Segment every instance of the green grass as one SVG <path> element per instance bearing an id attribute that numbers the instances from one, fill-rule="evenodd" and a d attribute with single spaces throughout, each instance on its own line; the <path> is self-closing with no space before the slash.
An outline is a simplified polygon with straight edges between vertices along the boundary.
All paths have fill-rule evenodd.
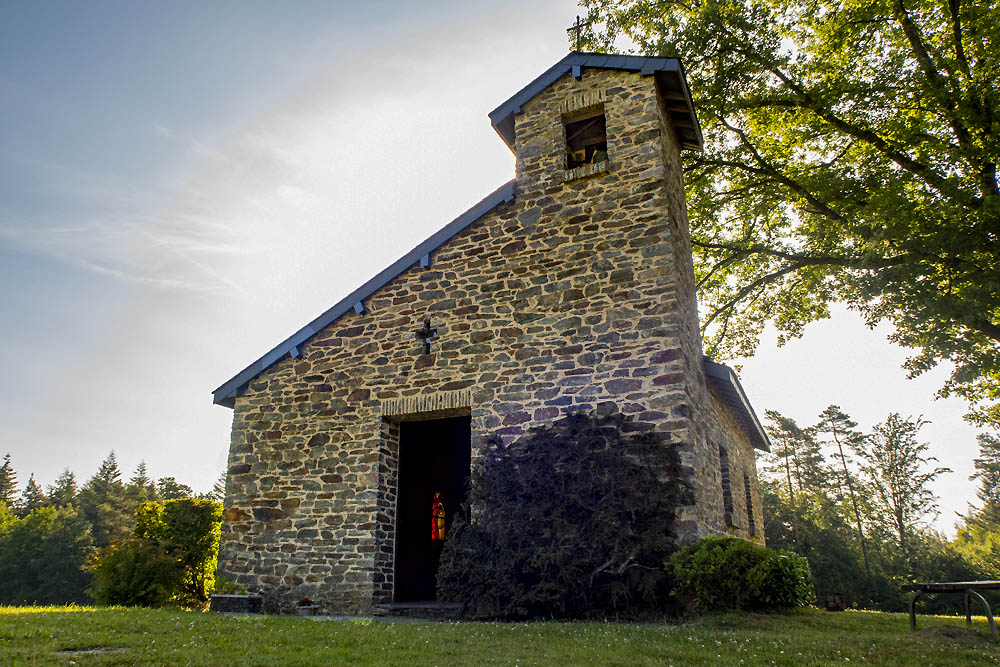
<path id="1" fill-rule="evenodd" d="M 66 607 L 0 607 L 0 664 L 113 665 L 153 664 L 172 665 L 469 665 L 492 664 L 517 665 L 799 665 L 843 663 L 874 665 L 971 665 L 1000 663 L 1000 642 L 989 637 L 984 617 L 975 619 L 972 631 L 965 629 L 964 618 L 919 617 L 920 631 L 911 635 L 906 615 L 860 612 L 827 613 L 812 608 L 785 615 L 728 614 L 704 618 L 681 625 L 594 623 L 396 623 L 363 620 L 343 621 L 290 617 L 220 615 L 172 610 Z"/>

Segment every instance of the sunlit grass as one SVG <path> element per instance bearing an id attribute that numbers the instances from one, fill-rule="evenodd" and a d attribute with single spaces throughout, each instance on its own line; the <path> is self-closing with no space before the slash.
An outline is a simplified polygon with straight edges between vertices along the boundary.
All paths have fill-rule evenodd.
<path id="1" fill-rule="evenodd" d="M 29 663 L 33 664 L 130 665 L 311 665 L 348 664 L 373 665 L 708 665 L 821 665 L 849 662 L 878 665 L 971 665 L 1000 663 L 1000 643 L 988 636 L 985 619 L 977 617 L 971 631 L 965 628 L 964 618 L 920 616 L 918 633 L 910 633 L 906 615 L 869 612 L 828 613 L 811 609 L 784 615 L 726 614 L 702 618 L 681 625 L 620 623 L 394 623 L 382 621 L 208 614 L 172 610 L 73 607 L 0 608 L 0 664 Z"/>
<path id="2" fill-rule="evenodd" d="M 69 604 L 67 605 L 35 606 L 16 606 L 0 605 L 0 616 L 7 615 L 31 614 L 46 613 L 64 613 L 87 612 L 97 611 L 98 607 L 88 606 L 83 606 L 75 604 Z"/>

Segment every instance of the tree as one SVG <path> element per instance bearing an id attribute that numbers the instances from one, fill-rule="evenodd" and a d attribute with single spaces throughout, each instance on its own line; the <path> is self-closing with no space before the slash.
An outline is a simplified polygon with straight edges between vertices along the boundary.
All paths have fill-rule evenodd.
<path id="1" fill-rule="evenodd" d="M 93 477 L 80 489 L 77 498 L 81 513 L 92 526 L 94 543 L 98 547 L 104 547 L 117 540 L 125 539 L 131 532 L 134 520 L 133 515 L 134 508 L 130 507 L 126 500 L 125 488 L 121 481 L 121 474 L 113 450 L 102 463 Z"/>
<path id="2" fill-rule="evenodd" d="M 208 499 L 220 502 L 224 502 L 226 494 L 227 471 L 223 470 L 213 485 L 212 490 L 205 497 Z"/>
<path id="3" fill-rule="evenodd" d="M 975 564 L 985 577 L 995 579 L 1000 578 L 1000 438 L 991 434 L 981 434 L 978 438 L 981 455 L 974 460 L 975 472 L 969 480 L 979 480 L 980 485 L 976 495 L 983 505 L 965 518 L 964 526 L 958 530 L 954 547 L 969 560 Z"/>
<path id="4" fill-rule="evenodd" d="M 13 468 L 10 455 L 9 453 L 4 456 L 2 465 L 0 465 L 0 501 L 7 505 L 8 508 L 13 508 L 16 503 L 17 495 L 17 487 L 16 474 Z"/>
<path id="5" fill-rule="evenodd" d="M 979 435 L 977 439 L 980 447 L 980 456 L 974 460 L 975 473 L 971 476 L 969 480 L 979 480 L 980 485 L 976 495 L 983 504 L 978 513 L 979 520 L 1000 529 L 1000 438 L 994 435 L 985 433 Z"/>
<path id="6" fill-rule="evenodd" d="M 190 498 L 166 500 L 162 503 L 150 502 L 140 505 L 136 511 L 136 526 L 134 536 L 140 540 L 150 540 L 163 544 L 168 552 L 174 556 L 184 572 L 179 595 L 186 602 L 206 602 L 213 587 L 221 531 L 222 505 L 215 501 Z"/>
<path id="7" fill-rule="evenodd" d="M 92 552 L 92 542 L 88 525 L 72 506 L 59 507 L 40 507 L 21 519 L 8 520 L 6 527 L 0 530 L 0 602 L 7 604 L 85 602 L 85 590 L 90 580 L 85 569 Z"/>
<path id="8" fill-rule="evenodd" d="M 49 502 L 47 497 L 43 492 L 40 486 L 36 482 L 32 473 L 22 493 L 19 508 L 21 516 L 26 516 L 38 508 L 48 506 Z"/>
<path id="9" fill-rule="evenodd" d="M 914 420 L 902 418 L 897 412 L 888 416 L 884 424 L 877 425 L 870 436 L 855 446 L 861 461 L 861 467 L 874 491 L 876 506 L 895 534 L 902 562 L 908 564 L 910 553 L 909 541 L 916 527 L 925 516 L 937 514 L 936 496 L 928 487 L 939 475 L 952 471 L 944 466 L 927 469 L 927 465 L 938 460 L 924 455 L 929 445 L 917 441 L 918 430 L 927 423 L 920 417 Z"/>
<path id="10" fill-rule="evenodd" d="M 50 505 L 57 507 L 74 504 L 76 499 L 77 489 L 77 485 L 75 476 L 67 467 L 56 480 L 54 484 L 48 487 L 48 500 Z"/>
<path id="11" fill-rule="evenodd" d="M 864 562 L 866 573 L 871 574 L 871 567 L 863 528 L 856 487 L 848 466 L 848 459 L 844 450 L 845 444 L 856 451 L 864 439 L 861 433 L 856 430 L 857 425 L 837 405 L 829 405 L 820 415 L 820 421 L 815 428 L 817 432 L 829 434 L 836 449 L 836 453 L 841 464 L 843 483 L 848 492 L 855 520 L 856 528 Z"/>
<path id="12" fill-rule="evenodd" d="M 155 499 L 157 494 L 155 482 L 148 476 L 147 467 L 144 461 L 140 461 L 133 475 L 126 486 L 134 494 L 143 497 L 143 500 L 148 500 Z"/>
<path id="13" fill-rule="evenodd" d="M 587 37 L 588 48 L 610 50 L 619 38 L 631 39 L 643 54 L 681 57 L 705 137 L 705 152 L 683 155 L 700 303 L 705 304 L 706 351 L 713 356 L 752 355 L 765 324 L 773 323 L 783 340 L 801 334 L 806 323 L 828 316 L 831 301 L 846 303 L 873 324 L 886 319 L 894 325 L 892 340 L 918 351 L 906 363 L 911 374 L 920 374 L 945 359 L 956 367 L 941 393 L 955 392 L 969 401 L 974 421 L 1000 423 L 1000 243 L 1000 190 L 996 174 L 1000 155 L 1000 5 L 969 0 L 846 0 L 817 0 L 807 3 L 779 0 L 580 0 L 593 24 Z"/>
<path id="14" fill-rule="evenodd" d="M 125 492 L 125 501 L 127 509 L 134 514 L 135 509 L 144 502 L 159 500 L 160 496 L 157 492 L 155 482 L 147 475 L 147 467 L 144 461 L 140 461 L 133 475 L 124 488 Z"/>
<path id="15" fill-rule="evenodd" d="M 194 497 L 193 489 L 189 486 L 178 482 L 174 477 L 165 477 L 159 479 L 157 483 L 157 492 L 160 498 L 167 500 Z"/>

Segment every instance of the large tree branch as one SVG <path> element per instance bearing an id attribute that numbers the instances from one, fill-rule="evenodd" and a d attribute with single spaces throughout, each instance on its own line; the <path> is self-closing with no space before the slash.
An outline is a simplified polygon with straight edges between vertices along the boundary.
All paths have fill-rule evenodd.
<path id="1" fill-rule="evenodd" d="M 968 327 L 989 337 L 995 341 L 1000 342 L 1000 325 L 994 323 L 982 318 L 972 318 L 966 322 Z"/>
<path id="2" fill-rule="evenodd" d="M 744 131 L 730 124 L 723 117 L 717 116 L 719 122 L 728 130 L 738 136 L 742 144 L 750 153 L 754 160 L 759 166 L 759 173 L 768 175 L 805 199 L 818 212 L 828 217 L 841 222 L 845 220 L 843 215 L 837 211 L 800 183 L 780 171 L 763 157 L 747 136 Z"/>
<path id="3" fill-rule="evenodd" d="M 910 44 L 912 52 L 934 96 L 944 110 L 955 133 L 960 145 L 967 150 L 971 147 L 972 143 L 969 131 L 958 112 L 959 105 L 948 90 L 945 84 L 945 77 L 939 72 L 934 64 L 926 47 L 918 26 L 914 23 L 904 5 L 902 0 L 893 0 L 892 6 L 894 16 L 902 28 L 905 35 Z"/>
<path id="4" fill-rule="evenodd" d="M 948 0 L 952 28 L 952 32 L 954 43 L 955 57 L 963 73 L 966 77 L 971 78 L 971 71 L 967 57 L 964 50 L 963 41 L 963 36 L 960 11 L 960 4 L 961 0 Z"/>
<path id="5" fill-rule="evenodd" d="M 913 159 L 909 155 L 893 146 L 872 130 L 854 125 L 837 115 L 829 108 L 820 103 L 779 68 L 772 66 L 770 70 L 788 89 L 801 97 L 804 106 L 835 128 L 848 135 L 867 143 L 905 170 L 915 175 L 946 197 L 960 200 L 977 207 L 982 203 L 980 198 L 968 195 L 931 168 Z"/>
<path id="6" fill-rule="evenodd" d="M 721 314 L 728 312 L 738 303 L 756 290 L 765 286 L 781 278 L 810 264 L 806 262 L 790 264 L 776 271 L 764 275 L 738 290 L 736 294 L 724 304 L 715 308 L 702 325 L 702 331 L 705 331 L 710 324 Z"/>

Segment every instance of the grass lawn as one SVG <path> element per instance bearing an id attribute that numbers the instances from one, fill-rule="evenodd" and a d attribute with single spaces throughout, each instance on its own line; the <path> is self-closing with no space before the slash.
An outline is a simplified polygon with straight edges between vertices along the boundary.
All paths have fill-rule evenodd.
<path id="1" fill-rule="evenodd" d="M 911 635 L 906 615 L 862 612 L 828 613 L 810 608 L 785 615 L 724 614 L 677 625 L 594 623 L 415 623 L 210 614 L 172 610 L 65 607 L 0 607 L 0 664 L 117 665 L 151 664 L 174 665 L 478 665 L 483 664 L 540 665 L 798 665 L 844 663 L 887 665 L 971 665 L 1000 663 L 1000 641 L 990 638 L 984 617 L 975 618 L 972 631 L 965 629 L 964 618 L 919 617 L 920 632 Z"/>

